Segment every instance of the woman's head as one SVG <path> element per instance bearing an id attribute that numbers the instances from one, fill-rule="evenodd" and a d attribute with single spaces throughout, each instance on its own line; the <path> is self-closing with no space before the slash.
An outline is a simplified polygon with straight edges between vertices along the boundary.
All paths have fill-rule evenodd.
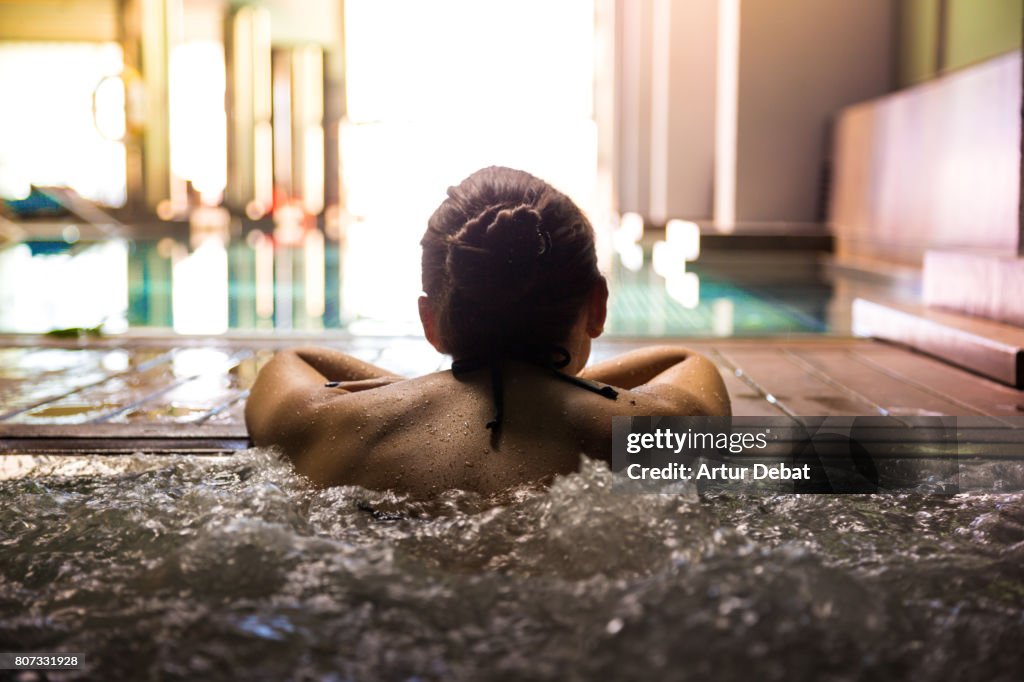
<path id="1" fill-rule="evenodd" d="M 597 268 L 593 229 L 584 214 L 568 197 L 541 180 L 525 172 L 501 167 L 489 167 L 476 172 L 448 191 L 448 197 L 431 216 L 423 239 L 422 278 L 438 346 L 455 357 L 467 357 L 485 352 L 564 343 L 598 287 L 603 294 L 603 280 Z"/>

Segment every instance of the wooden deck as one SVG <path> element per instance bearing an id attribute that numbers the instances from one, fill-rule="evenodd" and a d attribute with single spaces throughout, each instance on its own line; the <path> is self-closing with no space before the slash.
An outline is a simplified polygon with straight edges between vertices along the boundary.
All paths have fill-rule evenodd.
<path id="1" fill-rule="evenodd" d="M 0 337 L 0 453 L 39 453 L 224 452 L 248 446 L 242 411 L 248 390 L 262 364 L 281 346 L 315 343 L 331 346 L 409 376 L 445 368 L 448 363 L 422 340 L 406 338 L 353 338 L 283 339 L 246 337 L 192 339 L 175 337 L 108 338 L 82 342 L 19 336 Z M 708 356 L 720 367 L 731 395 L 735 415 L 758 416 L 971 416 L 997 427 L 1017 428 L 1024 413 L 1024 393 L 904 349 L 868 340 L 818 338 L 685 342 Z M 597 360 L 651 342 L 610 340 L 595 344 L 594 356 Z"/>

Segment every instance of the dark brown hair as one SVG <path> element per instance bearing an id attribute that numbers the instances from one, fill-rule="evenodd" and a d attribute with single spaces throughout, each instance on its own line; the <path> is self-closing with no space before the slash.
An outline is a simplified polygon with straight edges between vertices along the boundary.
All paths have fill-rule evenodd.
<path id="1" fill-rule="evenodd" d="M 440 340 L 445 350 L 456 359 L 564 343 L 600 275 L 597 267 L 593 228 L 583 213 L 567 196 L 527 172 L 501 167 L 490 167 L 477 171 L 447 192 L 448 196 L 431 217 L 422 241 L 422 286 L 431 303 Z"/>

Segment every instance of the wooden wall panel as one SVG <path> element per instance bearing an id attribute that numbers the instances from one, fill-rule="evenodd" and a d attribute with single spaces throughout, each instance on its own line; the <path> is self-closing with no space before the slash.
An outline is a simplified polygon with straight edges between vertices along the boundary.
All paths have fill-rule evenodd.
<path id="1" fill-rule="evenodd" d="M 896 263 L 920 265 L 926 248 L 964 248 L 1016 255 L 1020 241 L 1019 217 L 1021 146 L 1021 53 L 1017 51 L 903 91 L 844 109 L 838 119 L 835 135 L 835 163 L 830 212 L 839 256 L 869 257 Z"/>

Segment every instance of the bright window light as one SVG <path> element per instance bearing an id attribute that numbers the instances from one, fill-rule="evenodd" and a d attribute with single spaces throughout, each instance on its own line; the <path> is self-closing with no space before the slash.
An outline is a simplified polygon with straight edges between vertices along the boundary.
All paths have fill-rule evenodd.
<path id="1" fill-rule="evenodd" d="M 221 240 L 215 237 L 207 238 L 194 252 L 174 262 L 172 276 L 172 293 L 173 327 L 176 332 L 184 334 L 217 334 L 226 332 L 228 328 L 228 271 L 227 252 Z"/>
<path id="2" fill-rule="evenodd" d="M 191 181 L 197 190 L 213 201 L 225 189 L 227 157 L 225 99 L 225 65 L 222 45 L 212 41 L 197 41 L 175 46 L 171 52 L 169 70 L 170 132 L 171 165 L 173 174 L 182 179 Z"/>
<path id="3" fill-rule="evenodd" d="M 652 251 L 652 265 L 655 273 L 663 277 L 667 278 L 676 273 L 681 273 L 686 271 L 686 262 L 685 255 L 678 245 L 674 243 L 666 241 L 659 241 L 654 244 Z"/>
<path id="4" fill-rule="evenodd" d="M 120 124 L 112 90 L 118 86 L 115 77 L 124 68 L 121 47 L 113 43 L 12 43 L 0 43 L 0 82 L 3 88 L 4 105 L 0 107 L 0 197 L 17 198 L 27 197 L 31 185 L 69 186 L 83 197 L 111 206 L 123 206 L 126 192 L 126 160 L 124 144 L 105 135 L 124 131 L 122 107 Z M 94 118 L 94 91 L 99 90 L 97 118 Z"/>
<path id="5" fill-rule="evenodd" d="M 38 333 L 57 328 L 90 328 L 102 324 L 105 332 L 123 332 L 127 325 L 126 314 L 128 299 L 128 246 L 124 241 L 113 239 L 81 249 L 49 254 L 34 254 L 28 244 L 19 244 L 0 250 L 0 328 L 6 331 Z"/>
<path id="6" fill-rule="evenodd" d="M 696 308 L 699 304 L 699 278 L 696 273 L 684 272 L 673 272 L 666 279 L 666 290 L 670 297 L 677 301 L 685 308 L 692 309 Z"/>
<path id="7" fill-rule="evenodd" d="M 631 243 L 618 250 L 619 258 L 622 265 L 627 269 L 634 272 L 638 272 L 642 269 L 644 262 L 644 254 L 643 249 L 639 244 Z"/>
<path id="8" fill-rule="evenodd" d="M 644 219 L 640 214 L 633 212 L 627 212 L 620 217 L 619 230 L 626 238 L 635 243 L 642 240 L 644 232 Z"/>
<path id="9" fill-rule="evenodd" d="M 718 28 L 716 90 L 715 167 L 714 221 L 717 229 L 723 232 L 731 232 L 735 229 L 738 107 L 740 44 L 740 0 L 718 0 Z"/>
<path id="10" fill-rule="evenodd" d="M 735 314 L 733 300 L 726 298 L 720 298 L 713 301 L 711 310 L 712 316 L 712 332 L 715 336 L 724 337 L 728 337 L 733 335 Z"/>
<path id="11" fill-rule="evenodd" d="M 597 130 L 594 118 L 594 0 L 507 0 L 483 3 L 476 0 L 349 0 L 345 1 L 347 117 L 340 134 L 344 192 L 351 217 L 341 285 L 343 314 L 348 322 L 361 318 L 399 320 L 417 326 L 416 296 L 420 289 L 420 240 L 430 214 L 443 199 L 447 188 L 483 166 L 505 165 L 533 172 L 568 194 L 587 211 L 596 205 L 597 171 Z"/>
<path id="12" fill-rule="evenodd" d="M 693 222 L 675 219 L 668 221 L 666 228 L 666 240 L 678 253 L 686 261 L 694 261 L 698 259 L 700 252 L 700 230 L 698 225 Z"/>

